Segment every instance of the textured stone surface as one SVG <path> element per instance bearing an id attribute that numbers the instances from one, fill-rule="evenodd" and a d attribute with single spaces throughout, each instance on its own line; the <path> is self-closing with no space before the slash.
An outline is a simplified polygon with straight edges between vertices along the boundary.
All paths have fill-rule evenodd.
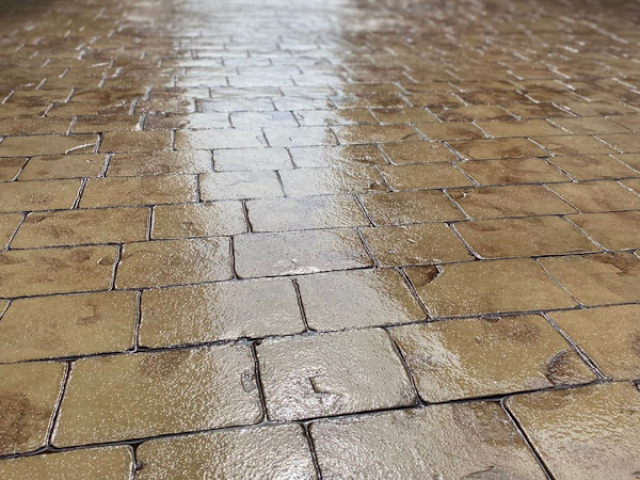
<path id="1" fill-rule="evenodd" d="M 164 434 L 257 423 L 262 416 L 254 374 L 254 362 L 249 348 L 232 346 L 208 349 L 188 350 L 91 358 L 77 362 L 72 369 L 53 438 L 54 445 L 61 447 L 106 442 Z"/>
<path id="2" fill-rule="evenodd" d="M 420 396 L 427 402 L 441 402 L 465 398 L 488 396 L 573 384 L 586 383 L 595 379 L 594 375 L 565 340 L 541 316 L 522 316 L 497 319 L 477 319 L 439 322 L 395 328 L 391 332 L 415 378 Z"/>
<path id="3" fill-rule="evenodd" d="M 142 307 L 142 321 L 140 331 L 140 344 L 147 347 L 161 347 L 190 344 L 220 340 L 230 340 L 243 337 L 264 337 L 272 335 L 285 335 L 303 332 L 304 327 L 294 287 L 290 280 L 283 280 L 250 281 L 165 289 L 148 291 L 143 294 Z"/>
<path id="4" fill-rule="evenodd" d="M 0 455 L 6 455 L 33 451 L 45 446 L 49 428 L 62 387 L 65 365 L 60 363 L 31 363 L 27 364 L 0 365 L 0 372 L 2 380 L 0 384 L 0 434 Z"/>
<path id="5" fill-rule="evenodd" d="M 634 385 L 627 383 L 616 383 L 608 385 L 600 385 L 583 388 L 540 393 L 514 397 L 508 401 L 507 406 L 516 417 L 550 471 L 558 478 L 577 479 L 588 477 L 604 477 L 618 479 L 630 479 L 637 475 L 640 464 L 637 454 L 640 443 L 639 425 L 640 393 Z"/>
<path id="6" fill-rule="evenodd" d="M 68 357 L 127 350 L 133 348 L 137 311 L 138 295 L 134 292 L 109 292 L 66 296 L 55 296 L 14 300 L 1 319 L 0 324 L 0 341 L 3 345 L 0 355 L 0 362 L 11 362 L 62 357 Z"/>
<path id="7" fill-rule="evenodd" d="M 0 478 L 11 480 L 210 480 L 221 478 L 487 480 L 637 479 L 636 395 L 632 383 L 640 381 L 637 312 L 640 301 L 640 103 L 640 6 L 637 1 L 459 0 L 452 2 L 325 0 L 36 1 L 26 0 L 0 6 L 0 389 Z M 500 410 L 508 403 L 517 419 Z"/>
<path id="8" fill-rule="evenodd" d="M 302 427 L 295 425 L 282 426 L 237 430 L 159 440 L 144 443 L 137 449 L 137 460 L 143 462 L 144 467 L 137 477 L 141 479 L 198 478 L 223 478 L 231 480 L 251 479 L 260 480 L 287 480 L 292 479 L 309 480 L 317 478 L 308 446 Z"/>
<path id="9" fill-rule="evenodd" d="M 376 272 L 362 271 L 330 273 L 316 276 L 310 276 L 299 279 L 300 292 L 305 311 L 307 322 L 310 328 L 321 331 L 405 323 L 423 319 L 425 315 L 405 284 L 401 276 L 394 271 L 382 270 Z"/>
<path id="10" fill-rule="evenodd" d="M 266 341 L 258 346 L 257 350 L 269 419 L 276 420 L 290 420 L 349 413 L 409 405 L 414 402 L 414 394 L 407 374 L 386 333 L 380 329 L 360 332 L 351 332 L 301 338 Z"/>
<path id="11" fill-rule="evenodd" d="M 335 479 L 358 477 L 376 479 L 399 477 L 404 479 L 447 478 L 509 478 L 544 479 L 545 475 L 504 413 L 497 403 L 474 403 L 436 406 L 373 415 L 359 418 L 320 422 L 312 424 L 311 430 L 324 478 Z"/>
<path id="12" fill-rule="evenodd" d="M 133 465 L 130 447 L 124 446 L 71 451 L 60 453 L 0 461 L 0 475 L 9 480 L 17 479 L 26 480 L 85 480 L 89 478 L 96 480 L 129 480 Z"/>

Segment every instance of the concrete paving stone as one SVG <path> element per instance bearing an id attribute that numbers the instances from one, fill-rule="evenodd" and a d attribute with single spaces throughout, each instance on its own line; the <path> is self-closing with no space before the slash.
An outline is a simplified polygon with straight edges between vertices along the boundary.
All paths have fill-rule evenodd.
<path id="1" fill-rule="evenodd" d="M 427 402 L 443 402 L 468 398 L 502 395 L 516 392 L 589 382 L 595 380 L 595 375 L 570 346 L 541 315 L 513 317 L 446 321 L 394 328 L 391 332 L 414 376 L 420 396 Z"/>
<path id="2" fill-rule="evenodd" d="M 38 212 L 27 215 L 11 244 L 13 249 L 110 243 L 120 243 L 146 240 L 149 224 L 150 210 L 146 208 L 113 208 L 105 210 L 65 210 L 53 212 Z"/>
<path id="3" fill-rule="evenodd" d="M 591 213 L 575 215 L 570 215 L 566 217 L 589 235 L 593 239 L 601 245 L 606 248 L 613 251 L 635 249 L 640 247 L 640 216 L 640 212 L 634 211 L 627 212 L 617 212 Z"/>
<path id="4" fill-rule="evenodd" d="M 0 297 L 15 297 L 102 290 L 108 289 L 112 281 L 114 266 L 117 259 L 117 247 L 113 246 L 59 248 L 28 251 L 7 251 L 0 253 Z"/>
<path id="5" fill-rule="evenodd" d="M 244 278 L 316 273 L 326 271 L 364 268 L 372 265 L 372 261 L 367 254 L 358 235 L 352 229 L 329 229 L 325 230 L 240 235 L 234 239 L 235 267 L 239 277 Z"/>
<path id="6" fill-rule="evenodd" d="M 80 190 L 80 180 L 69 179 L 67 180 L 51 180 L 44 182 L 11 182 L 3 183 L 0 192 L 0 212 L 14 212 L 37 211 L 56 209 L 68 209 L 72 207 L 75 202 Z"/>
<path id="7" fill-rule="evenodd" d="M 456 225 L 456 229 L 475 252 L 484 258 L 519 257 L 558 255 L 577 253 L 599 252 L 602 250 L 592 242 L 574 226 L 558 217 L 551 216 L 527 218 L 488 220 L 469 222 L 461 222 Z"/>
<path id="8" fill-rule="evenodd" d="M 457 261 L 472 260 L 473 258 L 462 242 L 446 224 L 417 224 L 397 226 L 369 227 L 360 230 L 370 250 L 377 261 L 384 267 L 395 266 L 426 265 Z"/>
<path id="9" fill-rule="evenodd" d="M 275 172 L 269 171 L 242 171 L 240 172 L 218 172 L 200 176 L 199 181 L 199 186 L 201 198 L 206 201 L 236 199 L 283 197 L 282 189 Z"/>
<path id="10" fill-rule="evenodd" d="M 57 402 L 61 392 L 66 366 L 62 363 L 25 363 L 27 364 L 0 365 L 1 380 L 0 385 L 0 405 L 2 413 L 0 417 L 0 455 L 7 455 L 30 452 L 45 446 L 48 434 L 49 426 L 53 419 Z"/>
<path id="11" fill-rule="evenodd" d="M 107 156 L 103 154 L 96 154 L 88 153 L 80 155 L 67 155 L 37 156 L 30 158 L 19 177 L 19 181 L 36 180 L 49 180 L 59 178 L 79 178 L 98 177 L 105 168 Z"/>
<path id="12" fill-rule="evenodd" d="M 431 314 L 438 317 L 452 317 L 523 311 L 543 310 L 557 308 L 570 308 L 576 305 L 572 298 L 559 287 L 533 259 L 517 259 L 486 262 L 471 262 L 439 266 L 415 267 L 406 269 L 408 275 L 419 295 Z"/>
<path id="13" fill-rule="evenodd" d="M 230 244 L 228 238 L 202 238 L 200 239 L 172 240 L 132 243 L 125 245 L 117 268 L 116 279 L 116 288 L 137 288 L 192 284 L 226 280 L 232 278 Z"/>
<path id="14" fill-rule="evenodd" d="M 265 396 L 268 418 L 274 420 L 294 420 L 351 413 L 411 405 L 416 401 L 410 380 L 386 332 L 377 329 L 304 337 L 267 340 L 257 346 L 257 353 Z"/>
<path id="15" fill-rule="evenodd" d="M 210 152 L 199 150 L 192 151 L 146 151 L 131 153 L 117 153 L 112 156 L 109 162 L 107 173 L 108 177 L 129 176 L 133 177 L 140 176 L 192 174 L 208 173 L 212 171 L 212 158 Z"/>
<path id="16" fill-rule="evenodd" d="M 632 1 L 606 2 L 502 1 L 416 2 L 317 0 L 284 3 L 273 0 L 150 2 L 57 0 L 52 2 L 4 2 L 0 21 L 0 191 L 0 379 L 0 478 L 10 480 L 210 480 L 214 478 L 488 480 L 635 478 L 638 359 L 636 308 L 640 300 L 640 141 L 639 5 Z"/>
<path id="17" fill-rule="evenodd" d="M 249 346 L 224 346 L 221 347 L 88 358 L 75 363 L 72 369 L 53 436 L 53 444 L 59 447 L 110 442 L 168 434 L 242 425 L 252 425 L 260 421 L 262 415 L 254 371 L 254 362 Z"/>
<path id="18" fill-rule="evenodd" d="M 138 294 L 134 292 L 109 292 L 76 295 L 40 297 L 14 300 L 4 314 L 0 323 L 0 337 L 4 346 L 0 354 L 0 362 L 14 362 L 52 358 L 68 357 L 129 350 L 134 347 L 134 336 L 138 311 Z"/>
<path id="19" fill-rule="evenodd" d="M 358 477 L 374 479 L 382 479 L 398 477 L 409 480 L 432 478 L 520 478 L 542 480 L 547 477 L 498 403 L 477 403 L 431 406 L 426 408 L 405 410 L 345 419 L 314 422 L 311 427 L 311 434 L 315 444 L 319 463 L 324 478 L 335 479 Z"/>
<path id="20" fill-rule="evenodd" d="M 153 210 L 153 227 L 150 234 L 153 239 L 172 239 L 198 237 L 227 236 L 240 234 L 248 231 L 241 202 L 226 201 L 201 204 L 165 205 L 156 206 Z"/>
<path id="21" fill-rule="evenodd" d="M 145 466 L 136 477 L 142 480 L 185 477 L 192 478 L 210 478 L 221 477 L 226 479 L 285 480 L 294 479 L 313 480 L 317 478 L 311 455 L 302 427 L 298 425 L 286 425 L 261 428 L 245 429 L 158 440 L 143 443 L 137 450 L 137 459 Z"/>
<path id="22" fill-rule="evenodd" d="M 397 272 L 390 270 L 339 272 L 302 277 L 298 281 L 308 327 L 318 331 L 325 331 L 385 325 L 408 323 L 426 318 L 425 314 L 411 294 L 402 278 Z"/>
<path id="23" fill-rule="evenodd" d="M 637 412 L 640 408 L 640 392 L 630 383 L 614 383 L 606 385 L 596 385 L 583 388 L 544 392 L 512 397 L 507 402 L 508 409 L 513 413 L 544 462 L 555 477 L 573 480 L 588 477 L 623 479 L 632 478 L 637 474 L 640 462 L 636 454 L 640 442 L 639 429 L 640 417 Z"/>
<path id="24" fill-rule="evenodd" d="M 636 280 L 640 274 L 640 258 L 630 253 L 619 253 L 617 254 L 605 254 L 578 256 L 570 256 L 551 258 L 544 258 L 539 261 L 549 273 L 568 291 L 580 302 L 585 305 L 591 305 L 636 302 L 640 296 L 640 285 Z"/>
<path id="25" fill-rule="evenodd" d="M 303 230 L 321 228 L 332 228 L 349 227 L 369 225 L 369 221 L 353 197 L 345 195 L 336 196 L 308 196 L 296 198 L 263 199 L 248 201 L 247 206 L 248 216 L 253 232 L 268 232 L 292 230 Z"/>
<path id="26" fill-rule="evenodd" d="M 287 170 L 279 172 L 286 195 L 291 197 L 316 195 L 335 195 L 343 193 L 361 193 L 375 191 L 384 191 L 388 190 L 379 172 L 373 166 L 357 164 L 353 165 L 338 165 L 328 168 L 307 168 L 292 170 Z"/>
<path id="27" fill-rule="evenodd" d="M 88 478 L 95 480 L 130 480 L 133 463 L 130 446 L 118 446 L 95 449 L 85 449 L 45 455 L 41 455 L 0 461 L 0 475 L 7 480 L 84 480 Z"/>
<path id="28" fill-rule="evenodd" d="M 564 174 L 556 167 L 544 159 L 538 158 L 522 159 L 493 160 L 489 161 L 472 161 L 462 162 L 458 164 L 460 168 L 482 186 L 517 184 L 553 183 L 570 181 L 570 177 Z"/>
<path id="29" fill-rule="evenodd" d="M 525 217 L 537 215 L 547 215 L 575 213 L 575 209 L 542 186 L 536 185 L 516 185 L 518 186 L 486 187 L 471 189 L 452 190 L 449 195 L 469 216 L 476 220 L 506 217 Z"/>
<path id="30" fill-rule="evenodd" d="M 196 201 L 196 177 L 189 175 L 173 175 L 169 176 L 106 178 L 89 179 L 83 192 L 80 203 L 81 208 L 120 206 L 157 205 L 161 204 L 184 203 Z"/>
<path id="31" fill-rule="evenodd" d="M 616 182 L 610 181 L 602 181 L 600 182 L 580 183 L 576 184 L 572 183 L 553 185 L 549 187 L 580 212 L 588 213 L 609 211 L 628 210 L 636 210 L 640 209 L 640 196 Z"/>
<path id="32" fill-rule="evenodd" d="M 305 328 L 299 307 L 295 289 L 290 280 L 278 279 L 237 282 L 152 290 L 143 293 L 140 333 L 140 345 L 147 347 L 156 348 L 242 338 L 257 338 L 275 335 L 289 335 L 303 332 Z"/>
<path id="33" fill-rule="evenodd" d="M 361 200 L 373 223 L 377 226 L 419 223 L 454 221 L 465 219 L 464 214 L 441 192 L 435 191 L 399 192 L 362 195 Z"/>
<path id="34" fill-rule="evenodd" d="M 5 248 L 9 241 L 12 237 L 18 228 L 18 227 L 22 221 L 23 216 L 19 214 L 0 214 L 0 247 Z"/>

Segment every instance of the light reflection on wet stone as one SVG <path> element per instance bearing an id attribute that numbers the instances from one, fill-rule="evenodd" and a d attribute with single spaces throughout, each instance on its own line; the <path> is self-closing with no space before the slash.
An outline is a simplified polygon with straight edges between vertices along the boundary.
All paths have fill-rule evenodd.
<path id="1" fill-rule="evenodd" d="M 49 3 L 27 0 L 2 7 L 0 62 L 0 476 L 9 480 L 223 478 L 519 479 L 607 477 L 631 480 L 636 476 L 638 386 L 610 381 L 638 382 L 638 213 L 640 209 L 640 109 L 637 54 L 639 9 L 635 2 L 597 0 L 576 6 L 545 0 L 387 2 L 383 0 L 266 1 L 178 0 L 140 2 L 64 0 Z"/>

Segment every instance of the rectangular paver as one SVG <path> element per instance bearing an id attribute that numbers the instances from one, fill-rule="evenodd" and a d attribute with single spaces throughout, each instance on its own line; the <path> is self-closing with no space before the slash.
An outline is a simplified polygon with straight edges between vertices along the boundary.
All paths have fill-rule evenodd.
<path id="1" fill-rule="evenodd" d="M 72 369 L 53 438 L 53 445 L 60 446 L 83 445 L 172 433 L 202 430 L 237 425 L 253 425 L 262 417 L 254 374 L 254 362 L 249 346 L 226 346 L 213 348 L 90 358 L 76 362 Z M 187 401 L 191 408 L 184 408 Z"/>

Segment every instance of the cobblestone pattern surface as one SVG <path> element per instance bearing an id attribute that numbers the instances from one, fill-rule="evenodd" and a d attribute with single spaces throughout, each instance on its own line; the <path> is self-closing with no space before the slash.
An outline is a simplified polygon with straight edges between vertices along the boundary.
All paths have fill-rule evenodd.
<path id="1" fill-rule="evenodd" d="M 331 479 L 638 480 L 640 470 L 640 3 L 629 0 L 281 1 L 161 0 L 2 0 L 0 13 L 0 479 L 9 480 Z"/>

